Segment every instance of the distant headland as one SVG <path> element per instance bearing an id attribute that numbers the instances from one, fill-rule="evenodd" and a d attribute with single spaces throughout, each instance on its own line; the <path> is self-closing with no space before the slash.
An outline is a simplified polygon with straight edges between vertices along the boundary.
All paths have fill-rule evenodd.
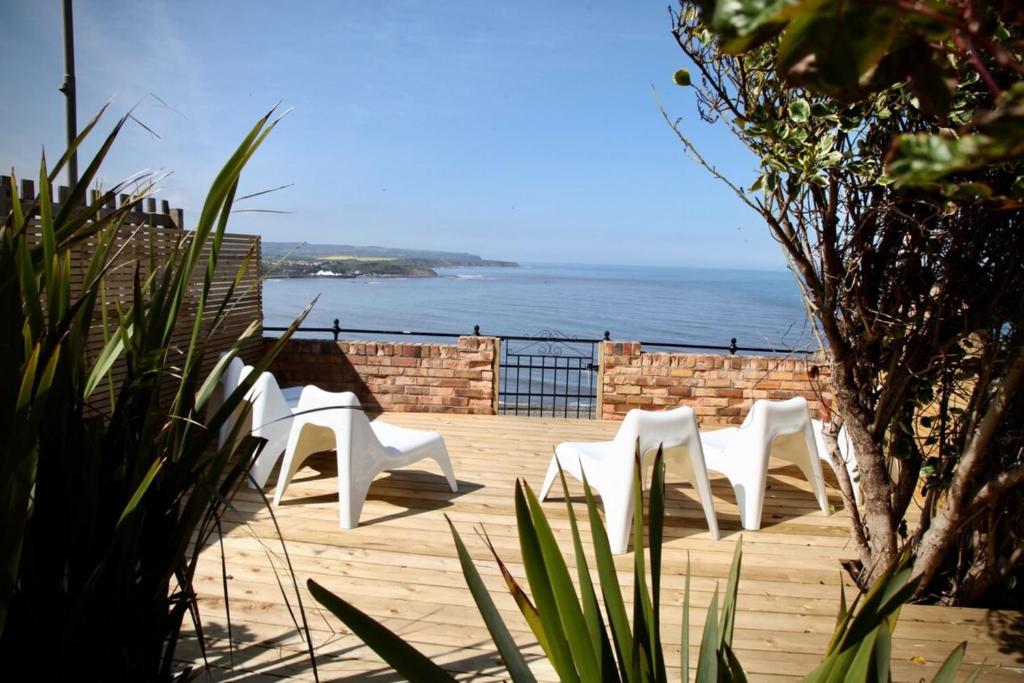
<path id="1" fill-rule="evenodd" d="M 304 277 L 437 277 L 436 268 L 463 267 L 519 267 L 517 262 L 485 259 L 475 254 L 466 253 L 367 246 L 314 244 L 295 242 L 265 242 L 261 244 L 264 276 L 285 278 Z"/>

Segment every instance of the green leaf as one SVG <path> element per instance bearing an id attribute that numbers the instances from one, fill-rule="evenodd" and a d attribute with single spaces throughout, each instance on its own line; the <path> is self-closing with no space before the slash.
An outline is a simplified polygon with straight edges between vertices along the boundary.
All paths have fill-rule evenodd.
<path id="1" fill-rule="evenodd" d="M 660 444 L 654 462 L 648 508 L 648 524 L 652 604 L 651 639 L 654 651 L 654 672 L 659 682 L 667 681 L 667 675 L 660 633 L 660 600 L 663 534 L 665 519 L 665 465 L 663 449 Z"/>
<path id="2" fill-rule="evenodd" d="M 876 680 L 885 681 L 891 681 L 891 664 L 892 650 L 891 631 L 888 624 L 883 622 L 877 630 L 877 638 L 874 649 L 873 658 L 873 669 Z"/>
<path id="3" fill-rule="evenodd" d="M 933 679 L 933 683 L 951 683 L 956 680 L 956 675 L 966 651 L 967 643 L 962 642 L 951 652 L 938 671 Z"/>
<path id="4" fill-rule="evenodd" d="M 629 681 L 636 680 L 636 673 L 631 661 L 631 654 L 633 650 L 633 635 L 631 631 L 606 530 L 597 508 L 597 504 L 584 472 L 584 488 L 595 558 L 606 611 L 623 679 Z"/>
<path id="5" fill-rule="evenodd" d="M 680 666 L 682 673 L 682 681 L 690 681 L 689 652 L 689 626 L 690 596 L 691 566 L 689 552 L 687 552 L 687 564 L 682 611 L 681 642 L 681 662 Z"/>
<path id="6" fill-rule="evenodd" d="M 19 413 L 29 408 L 33 395 L 33 390 L 35 386 L 37 368 L 41 352 L 41 345 L 37 342 L 33 348 L 22 372 L 22 376 L 20 388 L 17 397 L 15 405 L 15 411 Z"/>
<path id="7" fill-rule="evenodd" d="M 766 41 L 777 34 L 786 24 L 803 0 L 735 0 L 715 2 L 712 17 L 704 19 L 722 39 L 722 47 L 725 52 L 733 54 L 744 52 Z"/>
<path id="8" fill-rule="evenodd" d="M 154 461 L 144 477 L 125 506 L 118 520 L 118 525 L 122 524 L 127 517 L 135 510 L 143 498 L 158 473 L 165 463 L 166 458 L 161 458 Z"/>
<path id="9" fill-rule="evenodd" d="M 807 122 L 810 116 L 811 108 L 808 102 L 803 97 L 789 102 L 788 111 L 790 117 L 794 122 L 803 123 Z"/>
<path id="10" fill-rule="evenodd" d="M 714 682 L 719 680 L 718 659 L 717 647 L 719 640 L 717 631 L 718 613 L 718 591 L 716 586 L 705 620 L 705 625 L 702 638 L 696 675 L 697 682 Z"/>
<path id="11" fill-rule="evenodd" d="M 548 659 L 552 661 L 552 653 L 539 612 L 530 600 L 526 593 L 518 583 L 501 559 L 486 533 L 484 530 L 484 538 L 497 564 L 508 589 L 545 654 Z"/>
<path id="12" fill-rule="evenodd" d="M 237 356 L 234 352 L 229 351 L 221 356 L 200 387 L 196 394 L 195 403 L 197 410 L 201 410 L 206 404 L 220 383 L 225 370 L 233 359 Z"/>
<path id="13" fill-rule="evenodd" d="M 578 580 L 583 607 L 584 616 L 594 652 L 600 653 L 602 679 L 614 675 L 616 665 L 608 635 L 594 587 L 583 546 L 582 540 L 564 472 L 559 462 L 555 460 L 558 465 L 558 471 L 569 520 L 574 549 Z"/>
<path id="14" fill-rule="evenodd" d="M 535 679 L 485 586 L 461 538 L 450 519 L 445 515 L 453 537 L 464 577 L 480 613 L 513 681 L 517 682 L 531 682 Z"/>
<path id="15" fill-rule="evenodd" d="M 551 651 L 551 662 L 562 681 L 580 681 L 573 657 L 574 653 L 568 641 L 569 635 L 564 628 L 558 602 L 553 589 L 553 582 L 546 565 L 545 558 L 526 496 L 522 482 L 517 480 L 515 490 L 515 504 L 521 553 L 531 591 L 534 597 Z M 584 627 L 583 637 L 587 638 Z"/>
<path id="16" fill-rule="evenodd" d="M 935 134 L 919 133 L 898 136 L 887 160 L 887 173 L 895 178 L 898 186 L 926 186 L 954 173 L 967 171 L 1017 158 L 1024 154 L 1024 103 L 1013 109 L 994 113 L 985 118 L 968 132 L 958 136 L 952 133 Z"/>
<path id="17" fill-rule="evenodd" d="M 788 25 L 779 42 L 777 62 L 779 72 L 792 83 L 825 93 L 842 102 L 854 101 L 863 95 L 862 80 L 888 52 L 899 28 L 899 12 L 887 6 L 843 2 L 839 0 L 829 0 L 818 3 L 807 3 Z"/>
<path id="18" fill-rule="evenodd" d="M 647 680 L 644 671 L 657 675 L 658 669 L 653 654 L 659 643 L 654 637 L 654 615 L 652 601 L 647 583 L 647 573 L 645 563 L 643 493 L 642 481 L 644 476 L 644 470 L 639 437 L 635 445 L 633 474 L 632 478 L 634 511 L 633 518 L 634 558 L 634 657 L 639 656 L 643 680 Z"/>
<path id="19" fill-rule="evenodd" d="M 20 233 L 24 225 L 24 215 L 18 188 L 18 179 L 12 168 L 10 177 L 11 207 L 13 222 L 13 228 L 15 233 Z"/>
<path id="20" fill-rule="evenodd" d="M 691 85 L 691 77 L 689 72 L 686 68 L 681 68 L 674 73 L 673 80 L 676 85 L 684 87 Z"/>
<path id="21" fill-rule="evenodd" d="M 45 323 L 45 319 L 41 304 L 41 297 L 37 283 L 37 276 L 27 244 L 24 239 L 19 239 L 15 248 L 15 258 L 20 282 L 23 292 L 21 297 L 24 304 L 26 318 L 32 332 L 32 337 L 37 338 L 42 333 Z"/>
<path id="22" fill-rule="evenodd" d="M 312 579 L 307 579 L 307 587 L 314 598 L 342 621 L 348 628 L 397 672 L 409 680 L 426 683 L 437 682 L 451 682 L 457 680 L 398 636 L 371 617 L 321 586 Z"/>
<path id="23" fill-rule="evenodd" d="M 719 636 L 719 647 L 731 645 L 735 622 L 735 614 L 737 606 L 738 582 L 741 569 L 742 549 L 742 534 L 736 544 L 725 593 L 723 598 L 722 621 Z"/>
<path id="24" fill-rule="evenodd" d="M 35 389 L 35 400 L 38 402 L 47 395 L 52 385 L 62 353 L 61 351 L 62 347 L 58 345 L 53 350 L 43 370 Z"/>
<path id="25" fill-rule="evenodd" d="M 566 563 L 539 501 L 528 484 L 523 482 L 522 488 L 525 494 L 542 554 L 544 565 L 553 593 L 558 616 L 567 639 L 575 666 L 582 680 L 586 681 L 599 679 L 601 674 L 601 662 L 596 651 L 592 646 L 586 621 L 572 582 Z"/>
<path id="26" fill-rule="evenodd" d="M 125 339 L 131 336 L 132 327 L 123 325 L 114 330 L 114 336 L 110 338 L 98 356 L 88 376 L 83 395 L 88 398 L 92 395 L 123 351 L 125 347 Z"/>
<path id="27" fill-rule="evenodd" d="M 835 631 L 838 632 L 842 629 L 844 629 L 848 618 L 848 609 L 845 591 L 845 586 L 843 582 L 843 573 L 840 569 L 839 586 L 840 584 L 840 604 Z"/>
<path id="28" fill-rule="evenodd" d="M 730 645 L 725 644 L 722 646 L 721 665 L 728 673 L 725 678 L 731 683 L 746 683 L 747 679 L 740 663 Z"/>
<path id="29" fill-rule="evenodd" d="M 867 681 L 870 668 L 874 658 L 874 646 L 880 630 L 886 628 L 884 621 L 879 627 L 869 633 L 854 645 L 853 649 L 856 653 L 845 672 L 845 680 L 852 681 Z"/>

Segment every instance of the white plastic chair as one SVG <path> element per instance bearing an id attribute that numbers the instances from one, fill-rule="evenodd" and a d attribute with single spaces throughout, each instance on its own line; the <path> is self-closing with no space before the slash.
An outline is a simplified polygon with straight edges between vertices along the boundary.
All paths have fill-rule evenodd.
<path id="1" fill-rule="evenodd" d="M 267 443 L 261 451 L 250 471 L 249 485 L 253 488 L 264 486 L 277 460 L 284 451 L 287 445 L 293 411 L 298 402 L 301 386 L 281 390 L 272 373 L 263 372 L 243 398 L 249 404 L 248 410 L 240 404 L 234 414 L 222 425 L 218 437 L 218 446 L 222 448 L 229 438 L 239 418 L 247 412 L 247 423 L 240 432 L 267 439 Z M 210 414 L 218 409 L 223 402 L 253 370 L 252 366 L 246 365 L 237 357 L 232 359 L 222 375 L 219 387 L 210 405 Z"/>
<path id="2" fill-rule="evenodd" d="M 859 472 L 852 443 L 844 425 L 840 429 L 837 435 L 837 442 L 841 458 L 848 472 L 854 494 L 855 502 L 859 505 L 863 502 L 862 493 L 858 481 Z M 836 467 L 829 458 L 823 435 L 823 423 L 815 418 L 812 422 L 817 447 L 820 458 L 836 472 Z"/>
<path id="3" fill-rule="evenodd" d="M 264 487 L 278 459 L 286 450 L 302 388 L 297 387 L 282 391 L 271 372 L 263 372 L 257 379 L 244 398 L 250 405 L 249 417 L 252 435 L 268 440 L 250 470 L 250 487 Z M 252 369 L 247 367 L 246 372 Z"/>
<path id="4" fill-rule="evenodd" d="M 588 483 L 601 494 L 610 547 L 613 555 L 627 552 L 634 507 L 633 486 L 635 456 L 638 441 L 645 475 L 661 445 L 667 470 L 692 484 L 697 490 L 712 537 L 717 540 L 720 536 L 696 421 L 693 410 L 687 406 L 668 411 L 658 412 L 633 409 L 627 414 L 613 441 L 558 444 L 540 492 L 541 501 L 545 499 L 557 477 L 559 463 L 565 472 L 582 481 L 585 471 Z"/>
<path id="5" fill-rule="evenodd" d="M 324 391 L 314 386 L 307 386 L 302 391 L 282 464 L 274 497 L 274 505 L 278 506 L 289 483 L 308 457 L 317 452 L 335 449 L 337 457 L 340 527 L 347 529 L 356 527 L 370 486 L 376 475 L 384 471 L 406 466 L 425 458 L 431 458 L 437 462 L 445 476 L 452 492 L 457 492 L 457 483 L 442 435 L 438 432 L 403 428 L 376 420 L 372 424 L 361 408 L 357 397 L 351 392 L 336 393 Z"/>
<path id="6" fill-rule="evenodd" d="M 207 411 L 208 417 L 212 417 L 223 404 L 226 399 L 238 386 L 245 375 L 251 370 L 251 366 L 246 366 L 240 358 L 233 357 L 222 374 L 217 387 L 208 404 Z M 231 432 L 237 419 L 237 411 L 222 424 L 218 434 L 218 447 L 223 447 Z"/>
<path id="7" fill-rule="evenodd" d="M 806 400 L 802 396 L 782 401 L 757 400 L 753 405 L 740 427 L 701 432 L 700 436 L 707 468 L 725 475 L 734 488 L 743 529 L 754 530 L 760 529 L 767 480 L 769 458 L 774 457 L 797 465 L 810 484 L 821 510 L 827 512 L 828 504 L 815 437 Z"/>

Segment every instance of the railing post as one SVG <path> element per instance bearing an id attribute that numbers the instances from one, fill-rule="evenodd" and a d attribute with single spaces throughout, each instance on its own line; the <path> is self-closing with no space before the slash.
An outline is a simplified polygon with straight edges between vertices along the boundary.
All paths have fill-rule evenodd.
<path id="1" fill-rule="evenodd" d="M 500 412 L 501 375 L 502 369 L 501 359 L 502 341 L 500 337 L 495 337 L 493 347 L 494 357 L 492 365 L 492 376 L 493 380 L 492 393 L 492 414 L 497 416 Z"/>
<path id="2" fill-rule="evenodd" d="M 338 341 L 341 330 L 339 318 L 338 320 L 337 318 L 333 320 L 333 324 L 331 330 L 333 334 L 334 341 Z"/>

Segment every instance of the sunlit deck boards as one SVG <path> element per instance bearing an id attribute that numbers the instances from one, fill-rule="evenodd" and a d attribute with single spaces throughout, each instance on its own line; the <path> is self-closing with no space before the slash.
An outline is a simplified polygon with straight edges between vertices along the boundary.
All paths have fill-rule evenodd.
<path id="1" fill-rule="evenodd" d="M 616 422 L 391 413 L 384 419 L 405 426 L 440 430 L 445 436 L 460 484 L 459 494 L 451 494 L 433 463 L 423 463 L 424 470 L 405 470 L 383 475 L 374 484 L 357 530 L 339 529 L 334 458 L 321 456 L 293 482 L 276 514 L 299 583 L 311 577 L 380 620 L 444 666 L 466 680 L 497 680 L 503 670 L 463 581 L 444 516 L 448 514 L 462 534 L 517 639 L 536 660 L 534 667 L 539 680 L 557 680 L 505 590 L 493 560 L 473 529 L 482 524 L 512 571 L 520 576 L 512 490 L 517 476 L 539 487 L 555 442 L 611 438 Z M 843 515 L 821 513 L 795 467 L 779 466 L 771 470 L 763 531 L 743 533 L 744 554 L 735 644 L 741 662 L 753 680 L 793 680 L 814 669 L 834 626 L 841 576 L 839 560 L 851 557 Z M 227 647 L 220 550 L 216 544 L 202 553 L 197 581 L 206 634 L 213 646 L 207 654 L 222 679 L 280 678 L 313 679 L 310 664 L 289 612 L 297 608 L 276 530 L 259 494 L 246 488 L 239 497 L 223 531 L 235 651 Z M 913 606 L 904 608 L 894 639 L 894 677 L 900 681 L 930 677 L 949 651 L 963 639 L 969 642 L 963 676 L 980 664 L 986 669 L 982 680 L 1020 680 L 1024 674 L 1024 620 L 1021 613 Z M 693 491 L 669 481 L 668 522 L 664 555 L 663 628 L 670 663 L 678 666 L 683 578 L 688 557 L 692 567 L 691 666 L 696 664 L 696 648 L 715 583 L 723 585 L 740 530 L 734 496 L 724 479 L 712 479 L 722 540 L 711 541 Z M 401 680 L 303 590 L 302 598 L 316 650 L 321 680 Z M 544 504 L 564 550 L 571 549 L 567 516 L 561 495 Z M 631 585 L 632 553 L 619 558 L 621 584 Z M 178 654 L 201 661 L 194 639 L 184 641 Z M 570 492 L 580 502 L 583 490 L 573 481 Z M 838 492 L 830 490 L 831 500 L 839 507 Z M 287 603 L 278 582 L 288 586 Z"/>

